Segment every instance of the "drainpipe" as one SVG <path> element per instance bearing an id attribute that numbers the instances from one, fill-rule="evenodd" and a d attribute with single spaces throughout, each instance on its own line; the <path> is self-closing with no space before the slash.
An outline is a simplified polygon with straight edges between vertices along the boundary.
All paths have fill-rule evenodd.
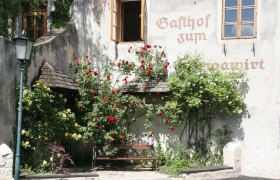
<path id="1" fill-rule="evenodd" d="M 52 19 L 48 17 L 50 17 L 50 15 L 51 11 L 55 9 L 53 9 L 51 8 L 55 5 L 53 5 L 53 0 L 48 0 L 47 5 L 47 32 L 50 32 L 51 30 Z"/>

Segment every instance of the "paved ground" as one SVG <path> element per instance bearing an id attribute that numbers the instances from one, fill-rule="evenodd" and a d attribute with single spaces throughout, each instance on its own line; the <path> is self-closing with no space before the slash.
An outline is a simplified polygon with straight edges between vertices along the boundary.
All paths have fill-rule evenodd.
<path id="1" fill-rule="evenodd" d="M 98 171 L 95 173 L 99 174 L 99 179 L 102 180 L 183 180 L 183 178 L 174 178 L 168 177 L 168 175 L 163 174 L 153 171 Z"/>

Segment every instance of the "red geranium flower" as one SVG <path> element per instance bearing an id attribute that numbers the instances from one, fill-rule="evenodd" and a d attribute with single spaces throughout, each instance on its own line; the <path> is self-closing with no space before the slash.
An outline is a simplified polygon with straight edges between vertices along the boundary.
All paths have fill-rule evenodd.
<path id="1" fill-rule="evenodd" d="M 78 61 L 76 61 L 76 65 L 80 65 L 80 62 Z"/>
<path id="2" fill-rule="evenodd" d="M 121 66 L 121 62 L 118 62 L 117 65 L 119 68 Z"/>
<path id="3" fill-rule="evenodd" d="M 97 93 L 94 89 L 92 92 L 93 95 L 96 95 Z"/>
<path id="4" fill-rule="evenodd" d="M 111 80 L 110 75 L 107 75 L 107 80 L 110 81 Z"/>
<path id="5" fill-rule="evenodd" d="M 91 62 L 89 60 L 87 64 L 90 65 L 91 65 Z"/>
<path id="6" fill-rule="evenodd" d="M 142 58 L 141 63 L 144 63 L 146 61 L 143 59 Z"/>
<path id="7" fill-rule="evenodd" d="M 88 69 L 86 72 L 86 75 L 89 75 L 90 71 Z"/>
<path id="8" fill-rule="evenodd" d="M 111 133 L 113 136 L 118 134 L 117 133 L 116 131 L 115 131 L 114 131 Z"/>
<path id="9" fill-rule="evenodd" d="M 85 57 L 87 60 L 89 56 L 87 55 Z"/>
<path id="10" fill-rule="evenodd" d="M 111 91 L 112 94 L 116 94 L 116 91 L 114 90 Z"/>
<path id="11" fill-rule="evenodd" d="M 127 96 L 130 97 L 132 95 L 129 93 L 127 93 Z"/>
<path id="12" fill-rule="evenodd" d="M 142 51 L 138 54 L 141 56 L 144 56 L 144 53 Z"/>
<path id="13" fill-rule="evenodd" d="M 75 55 L 73 55 L 73 58 L 76 59 L 78 57 Z"/>
<path id="14" fill-rule="evenodd" d="M 98 74 L 98 72 L 96 71 L 94 71 L 94 75 L 97 76 Z"/>
<path id="15" fill-rule="evenodd" d="M 164 114 L 163 113 L 162 111 L 158 113 L 160 116 Z"/>
<path id="16" fill-rule="evenodd" d="M 114 139 L 112 139 L 108 141 L 110 142 L 108 143 L 112 144 L 114 141 Z"/>
<path id="17" fill-rule="evenodd" d="M 103 102 L 107 103 L 109 100 L 108 98 L 103 98 Z"/>
<path id="18" fill-rule="evenodd" d="M 141 68 L 145 68 L 145 65 L 143 64 L 140 65 Z"/>
<path id="19" fill-rule="evenodd" d="M 173 133 L 175 129 L 176 128 L 172 127 L 170 129 Z"/>
<path id="20" fill-rule="evenodd" d="M 167 118 L 165 118 L 165 123 L 168 123 L 169 121 L 169 119 Z"/>

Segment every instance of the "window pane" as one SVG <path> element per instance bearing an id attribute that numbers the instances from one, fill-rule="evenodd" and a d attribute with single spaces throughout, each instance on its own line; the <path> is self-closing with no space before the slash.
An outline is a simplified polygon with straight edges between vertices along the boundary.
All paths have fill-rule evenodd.
<path id="1" fill-rule="evenodd" d="M 254 36 L 254 23 L 249 23 L 251 24 L 241 24 L 241 36 Z"/>
<path id="2" fill-rule="evenodd" d="M 27 28 L 33 28 L 34 26 L 34 16 L 27 16 Z"/>
<path id="3" fill-rule="evenodd" d="M 236 0 L 225 0 L 225 7 L 229 7 L 236 6 L 238 5 L 238 1 Z"/>
<path id="4" fill-rule="evenodd" d="M 224 30 L 224 37 L 236 37 L 237 35 L 237 25 L 225 25 Z"/>
<path id="5" fill-rule="evenodd" d="M 256 0 L 242 0 L 242 6 L 254 5 L 255 1 Z"/>
<path id="6" fill-rule="evenodd" d="M 226 10 L 225 13 L 225 22 L 237 22 L 237 10 Z"/>
<path id="7" fill-rule="evenodd" d="M 242 19 L 241 17 L 242 21 L 254 21 L 254 9 L 253 8 L 251 9 L 242 9 Z"/>
<path id="8" fill-rule="evenodd" d="M 34 39 L 35 39 L 34 36 L 34 30 L 27 30 L 26 33 L 27 38 Z"/>
<path id="9" fill-rule="evenodd" d="M 36 24 L 37 28 L 43 28 L 44 26 L 44 16 L 42 15 L 38 16 L 36 16 Z"/>

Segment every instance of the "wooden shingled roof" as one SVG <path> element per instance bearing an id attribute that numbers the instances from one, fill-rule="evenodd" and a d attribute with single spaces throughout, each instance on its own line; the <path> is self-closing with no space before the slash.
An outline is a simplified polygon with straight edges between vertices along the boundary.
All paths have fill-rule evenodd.
<path id="1" fill-rule="evenodd" d="M 130 92 L 131 93 L 139 93 L 152 92 L 156 93 L 158 92 L 165 93 L 169 93 L 170 91 L 169 87 L 168 87 L 166 82 L 162 81 L 158 82 L 153 82 L 149 83 L 149 87 L 147 87 L 145 83 L 143 83 L 138 79 L 136 78 L 128 83 L 128 85 L 121 87 L 123 88 L 123 92 L 126 93 Z"/>
<path id="2" fill-rule="evenodd" d="M 39 81 L 40 79 L 43 83 L 43 84 L 52 88 L 59 88 L 73 90 L 79 90 L 78 86 L 77 85 L 72 79 L 72 78 L 62 72 L 63 71 L 56 70 L 47 62 L 45 63 L 44 63 L 41 69 L 41 73 L 39 77 Z"/>

